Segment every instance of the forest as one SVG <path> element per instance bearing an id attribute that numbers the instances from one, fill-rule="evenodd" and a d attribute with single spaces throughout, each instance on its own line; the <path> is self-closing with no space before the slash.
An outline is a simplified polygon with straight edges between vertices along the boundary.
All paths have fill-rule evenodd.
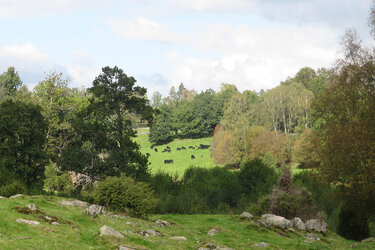
<path id="1" fill-rule="evenodd" d="M 104 67 L 88 89 L 70 88 L 68 79 L 61 73 L 52 70 L 31 91 L 22 81 L 17 70 L 11 66 L 0 75 L 0 195 L 8 197 L 17 194 L 41 194 L 77 198 L 109 207 L 142 218 L 154 213 L 201 214 L 239 213 L 245 210 L 259 216 L 265 213 L 273 213 L 289 219 L 299 217 L 303 219 L 318 218 L 327 221 L 329 228 L 345 238 L 359 240 L 375 235 L 375 86 L 375 48 L 363 45 L 355 29 L 350 29 L 343 36 L 340 55 L 332 67 L 315 69 L 305 66 L 274 88 L 257 92 L 250 90 L 241 91 L 232 83 L 221 83 L 219 92 L 209 88 L 200 92 L 185 88 L 183 83 L 171 88 L 167 97 L 157 91 L 148 97 L 146 88 L 137 85 L 136 79 L 117 67 Z M 209 151 L 217 167 L 193 166 L 187 168 L 182 176 L 172 175 L 161 171 L 151 174 L 149 156 L 140 152 L 142 146 L 136 142 L 137 129 L 149 127 L 148 138 L 153 147 L 159 147 L 178 139 L 211 138 L 211 144 L 200 146 Z M 74 185 L 72 178 L 78 174 L 89 180 L 90 185 Z M 373 15 L 369 25 L 374 28 L 375 23 Z"/>

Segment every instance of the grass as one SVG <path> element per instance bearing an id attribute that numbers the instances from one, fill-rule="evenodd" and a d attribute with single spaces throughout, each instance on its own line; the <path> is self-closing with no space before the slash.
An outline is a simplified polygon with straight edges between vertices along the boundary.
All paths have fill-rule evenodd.
<path id="1" fill-rule="evenodd" d="M 46 196 L 26 196 L 15 199 L 0 199 L 0 249 L 115 249 L 121 246 L 132 247 L 138 249 L 197 249 L 205 243 L 212 243 L 222 246 L 226 246 L 236 249 L 251 249 L 251 244 L 262 242 L 270 243 L 269 249 L 347 249 L 355 242 L 346 240 L 329 231 L 325 236 L 319 235 L 322 240 L 314 242 L 305 242 L 304 233 L 284 231 L 277 229 L 269 229 L 257 226 L 253 221 L 240 221 L 238 216 L 220 215 L 179 215 L 171 214 L 150 216 L 148 220 L 144 220 L 127 217 L 110 217 L 101 215 L 95 218 L 90 217 L 83 213 L 83 208 L 68 207 L 59 205 L 62 198 Z M 50 216 L 56 216 L 61 221 L 60 225 L 52 225 L 41 221 L 36 214 L 21 214 L 14 210 L 15 206 L 22 207 L 30 203 L 35 203 L 38 208 Z M 124 234 L 125 239 L 119 239 L 99 236 L 99 228 L 104 225 L 111 227 Z M 131 231 L 139 231 L 148 229 L 158 230 L 164 235 L 159 237 L 147 237 L 134 234 L 125 234 L 124 230 Z M 15 223 L 17 218 L 40 220 L 41 224 L 36 226 Z M 156 227 L 154 222 L 157 218 L 173 222 L 172 226 L 162 228 Z M 370 249 L 375 247 L 375 243 L 359 243 L 358 249 Z M 207 232 L 212 228 L 220 228 L 216 236 L 208 236 Z M 175 241 L 169 238 L 173 236 L 186 236 L 186 241 Z M 135 225 L 125 224 L 132 221 Z"/>
<path id="2" fill-rule="evenodd" d="M 155 153 L 155 150 L 150 148 L 152 144 L 148 140 L 148 129 L 138 129 L 138 136 L 135 138 L 136 142 L 140 144 L 141 148 L 141 152 L 145 154 L 148 153 L 150 154 L 149 160 L 151 173 L 155 173 L 159 171 L 163 171 L 173 175 L 182 176 L 187 168 L 191 166 L 207 167 L 208 168 L 216 166 L 214 162 L 211 157 L 211 153 L 210 149 L 199 150 L 195 149 L 189 149 L 189 146 L 194 146 L 197 148 L 200 144 L 211 145 L 212 137 L 195 139 L 177 139 L 167 144 L 159 146 L 154 146 L 159 151 Z M 171 152 L 162 152 L 168 145 L 171 149 Z M 173 160 L 173 164 L 165 164 L 163 160 Z M 183 146 L 187 149 L 178 151 L 177 148 L 181 148 Z M 195 159 L 191 159 L 191 155 L 195 155 Z"/>

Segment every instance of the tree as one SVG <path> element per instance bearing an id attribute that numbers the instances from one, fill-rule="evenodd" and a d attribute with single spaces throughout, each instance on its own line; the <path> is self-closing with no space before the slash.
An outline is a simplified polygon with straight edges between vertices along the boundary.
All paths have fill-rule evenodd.
<path id="1" fill-rule="evenodd" d="M 42 116 L 40 107 L 30 103 L 26 103 L 18 101 L 6 100 L 0 104 L 0 176 L 2 184 L 7 184 L 9 181 L 16 180 L 20 181 L 28 187 L 38 186 L 44 177 L 44 171 L 45 167 L 48 162 L 45 150 L 47 124 Z"/>
<path id="2" fill-rule="evenodd" d="M 173 140 L 174 136 L 172 132 L 173 128 L 171 123 L 172 121 L 171 116 L 173 116 L 173 112 L 172 108 L 168 105 L 166 104 L 162 104 L 159 110 L 159 114 L 156 115 L 153 123 L 150 129 L 149 140 L 151 142 L 158 145 L 167 143 Z"/>
<path id="3" fill-rule="evenodd" d="M 0 75 L 0 100 L 4 99 L 6 97 L 13 97 L 18 87 L 22 85 L 22 82 L 19 77 L 18 72 L 16 72 L 14 67 L 9 67 L 6 72 Z"/>
<path id="4" fill-rule="evenodd" d="M 147 157 L 141 154 L 139 150 L 139 145 L 131 138 L 137 136 L 128 115 L 134 114 L 139 116 L 150 123 L 152 122 L 153 110 L 146 97 L 146 89 L 135 85 L 136 81 L 133 77 L 129 77 L 119 68 L 115 66 L 114 68 L 104 67 L 101 74 L 93 81 L 93 87 L 88 90 L 91 94 L 89 106 L 81 112 L 73 125 L 76 133 L 75 139 L 70 148 L 65 151 L 65 156 L 60 163 L 65 170 L 73 170 L 84 173 L 98 179 L 108 176 L 118 176 L 122 173 L 139 180 L 144 180 L 148 178 Z"/>
<path id="5" fill-rule="evenodd" d="M 159 91 L 155 91 L 152 96 L 151 102 L 152 100 L 152 106 L 156 108 L 160 108 L 160 107 L 162 104 L 162 96 L 160 92 Z"/>

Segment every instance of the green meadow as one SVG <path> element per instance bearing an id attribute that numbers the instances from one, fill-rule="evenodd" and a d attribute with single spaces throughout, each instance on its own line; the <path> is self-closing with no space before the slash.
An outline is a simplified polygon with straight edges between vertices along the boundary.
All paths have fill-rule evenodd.
<path id="1" fill-rule="evenodd" d="M 83 213 L 83 208 L 64 206 L 60 204 L 62 198 L 46 196 L 25 196 L 14 199 L 0 199 L 0 249 L 118 249 L 119 245 L 135 249 L 197 249 L 207 243 L 211 243 L 221 246 L 225 246 L 235 249 L 252 249 L 252 244 L 266 241 L 269 245 L 268 249 L 347 249 L 355 242 L 344 239 L 330 231 L 325 235 L 317 234 L 320 240 L 312 242 L 304 238 L 305 234 L 301 232 L 262 227 L 258 226 L 254 220 L 240 220 L 238 215 L 217 214 L 174 215 L 175 214 L 153 215 L 146 219 L 139 219 L 123 216 L 108 216 L 100 215 L 96 218 L 92 218 Z M 55 216 L 59 221 L 59 225 L 52 225 L 42 220 L 40 213 L 25 214 L 15 211 L 15 207 L 23 207 L 33 202 L 41 212 L 50 217 Z M 125 237 L 121 239 L 99 235 L 99 230 L 104 224 L 122 233 Z M 129 231 L 135 232 L 150 229 L 157 230 L 163 235 L 152 237 L 141 236 L 135 233 L 129 233 Z M 39 225 L 33 225 L 15 223 L 18 218 L 41 221 Z M 374 249 L 374 242 L 356 244 L 358 249 Z M 165 227 L 157 227 L 153 221 L 160 219 L 168 221 L 172 225 Z M 183 236 L 188 239 L 180 242 L 169 238 L 175 236 Z M 217 228 L 218 232 L 213 236 L 206 235 L 211 228 Z"/>
<path id="2" fill-rule="evenodd" d="M 138 135 L 135 139 L 137 143 L 139 143 L 141 147 L 141 152 L 145 154 L 149 153 L 150 155 L 149 160 L 151 173 L 155 173 L 159 171 L 163 171 L 170 174 L 182 176 L 187 168 L 191 166 L 207 167 L 208 168 L 216 166 L 211 157 L 211 153 L 210 149 L 189 149 L 189 145 L 198 148 L 200 144 L 211 145 L 212 137 L 195 139 L 176 139 L 168 144 L 157 146 L 150 148 L 152 144 L 148 140 L 148 129 L 138 129 Z M 168 145 L 171 149 L 171 152 L 162 152 Z M 163 160 L 173 160 L 173 164 L 165 164 Z M 184 146 L 187 150 L 176 150 Z M 194 154 L 194 159 L 190 158 Z M 155 147 L 158 151 L 159 152 L 155 152 Z"/>

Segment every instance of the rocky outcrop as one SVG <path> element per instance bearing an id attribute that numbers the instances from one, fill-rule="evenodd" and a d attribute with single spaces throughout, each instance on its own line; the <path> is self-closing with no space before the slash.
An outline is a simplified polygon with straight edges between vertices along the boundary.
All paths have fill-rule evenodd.
<path id="1" fill-rule="evenodd" d="M 318 236 L 311 234 L 307 233 L 304 238 L 307 240 L 304 242 L 311 242 L 320 241 L 320 238 Z"/>
<path id="2" fill-rule="evenodd" d="M 240 216 L 240 219 L 244 220 L 245 219 L 249 219 L 253 218 L 253 215 L 247 212 L 243 212 Z"/>
<path id="3" fill-rule="evenodd" d="M 182 236 L 176 236 L 168 238 L 174 240 L 178 241 L 182 241 L 187 240 L 186 237 Z"/>
<path id="4" fill-rule="evenodd" d="M 262 242 L 254 244 L 250 245 L 253 247 L 268 247 L 269 245 L 269 244 L 265 242 Z"/>
<path id="5" fill-rule="evenodd" d="M 226 246 L 221 246 L 211 243 L 207 243 L 205 244 L 199 248 L 197 249 L 200 250 L 209 250 L 213 249 L 222 250 L 233 250 L 233 249 Z"/>
<path id="6" fill-rule="evenodd" d="M 7 197 L 0 196 L 0 199 L 5 199 Z"/>
<path id="7" fill-rule="evenodd" d="M 72 171 L 69 171 L 69 174 L 71 178 L 73 186 L 76 189 L 86 190 L 89 187 L 93 185 L 96 185 L 97 181 L 94 181 L 90 176 Z"/>
<path id="8" fill-rule="evenodd" d="M 29 220 L 20 218 L 16 220 L 17 223 L 24 224 L 35 225 L 39 225 L 40 223 L 40 222 L 33 220 Z"/>
<path id="9" fill-rule="evenodd" d="M 292 221 L 293 227 L 301 231 L 305 231 L 306 229 L 306 227 L 302 220 L 298 217 L 296 217 L 292 219 Z"/>
<path id="10" fill-rule="evenodd" d="M 103 206 L 97 205 L 91 205 L 91 206 L 85 209 L 84 212 L 88 214 L 90 216 L 94 218 L 95 217 L 105 212 L 105 210 Z"/>
<path id="11" fill-rule="evenodd" d="M 32 211 L 36 211 L 37 209 L 36 205 L 33 203 L 29 204 L 25 206 L 30 209 Z"/>
<path id="12" fill-rule="evenodd" d="M 81 207 L 88 208 L 90 206 L 89 203 L 83 201 L 77 200 L 72 201 L 62 200 L 61 203 L 61 205 L 68 206 L 72 206 Z"/>
<path id="13" fill-rule="evenodd" d="M 100 235 L 101 236 L 109 236 L 119 238 L 124 238 L 124 235 L 114 229 L 111 228 L 105 225 L 103 226 L 99 229 Z"/>
<path id="14" fill-rule="evenodd" d="M 161 227 L 171 226 L 170 225 L 170 223 L 166 221 L 162 220 L 156 220 L 155 222 L 156 226 Z"/>
<path id="15" fill-rule="evenodd" d="M 209 230 L 207 234 L 209 236 L 214 236 L 221 230 L 218 228 L 213 228 Z"/>
<path id="16" fill-rule="evenodd" d="M 284 229 L 286 228 L 293 227 L 293 225 L 291 221 L 287 219 L 284 218 L 284 217 L 271 214 L 266 214 L 262 215 L 262 217 L 265 221 L 265 222 L 268 226 L 272 226 Z"/>
<path id="17" fill-rule="evenodd" d="M 9 197 L 10 198 L 18 198 L 24 196 L 23 194 L 18 194 L 14 195 Z"/>
<path id="18" fill-rule="evenodd" d="M 306 228 L 306 230 L 311 230 L 316 232 L 323 233 L 325 234 L 327 231 L 327 223 L 324 221 L 320 219 L 310 219 L 312 220 L 308 220 L 305 224 Z"/>

